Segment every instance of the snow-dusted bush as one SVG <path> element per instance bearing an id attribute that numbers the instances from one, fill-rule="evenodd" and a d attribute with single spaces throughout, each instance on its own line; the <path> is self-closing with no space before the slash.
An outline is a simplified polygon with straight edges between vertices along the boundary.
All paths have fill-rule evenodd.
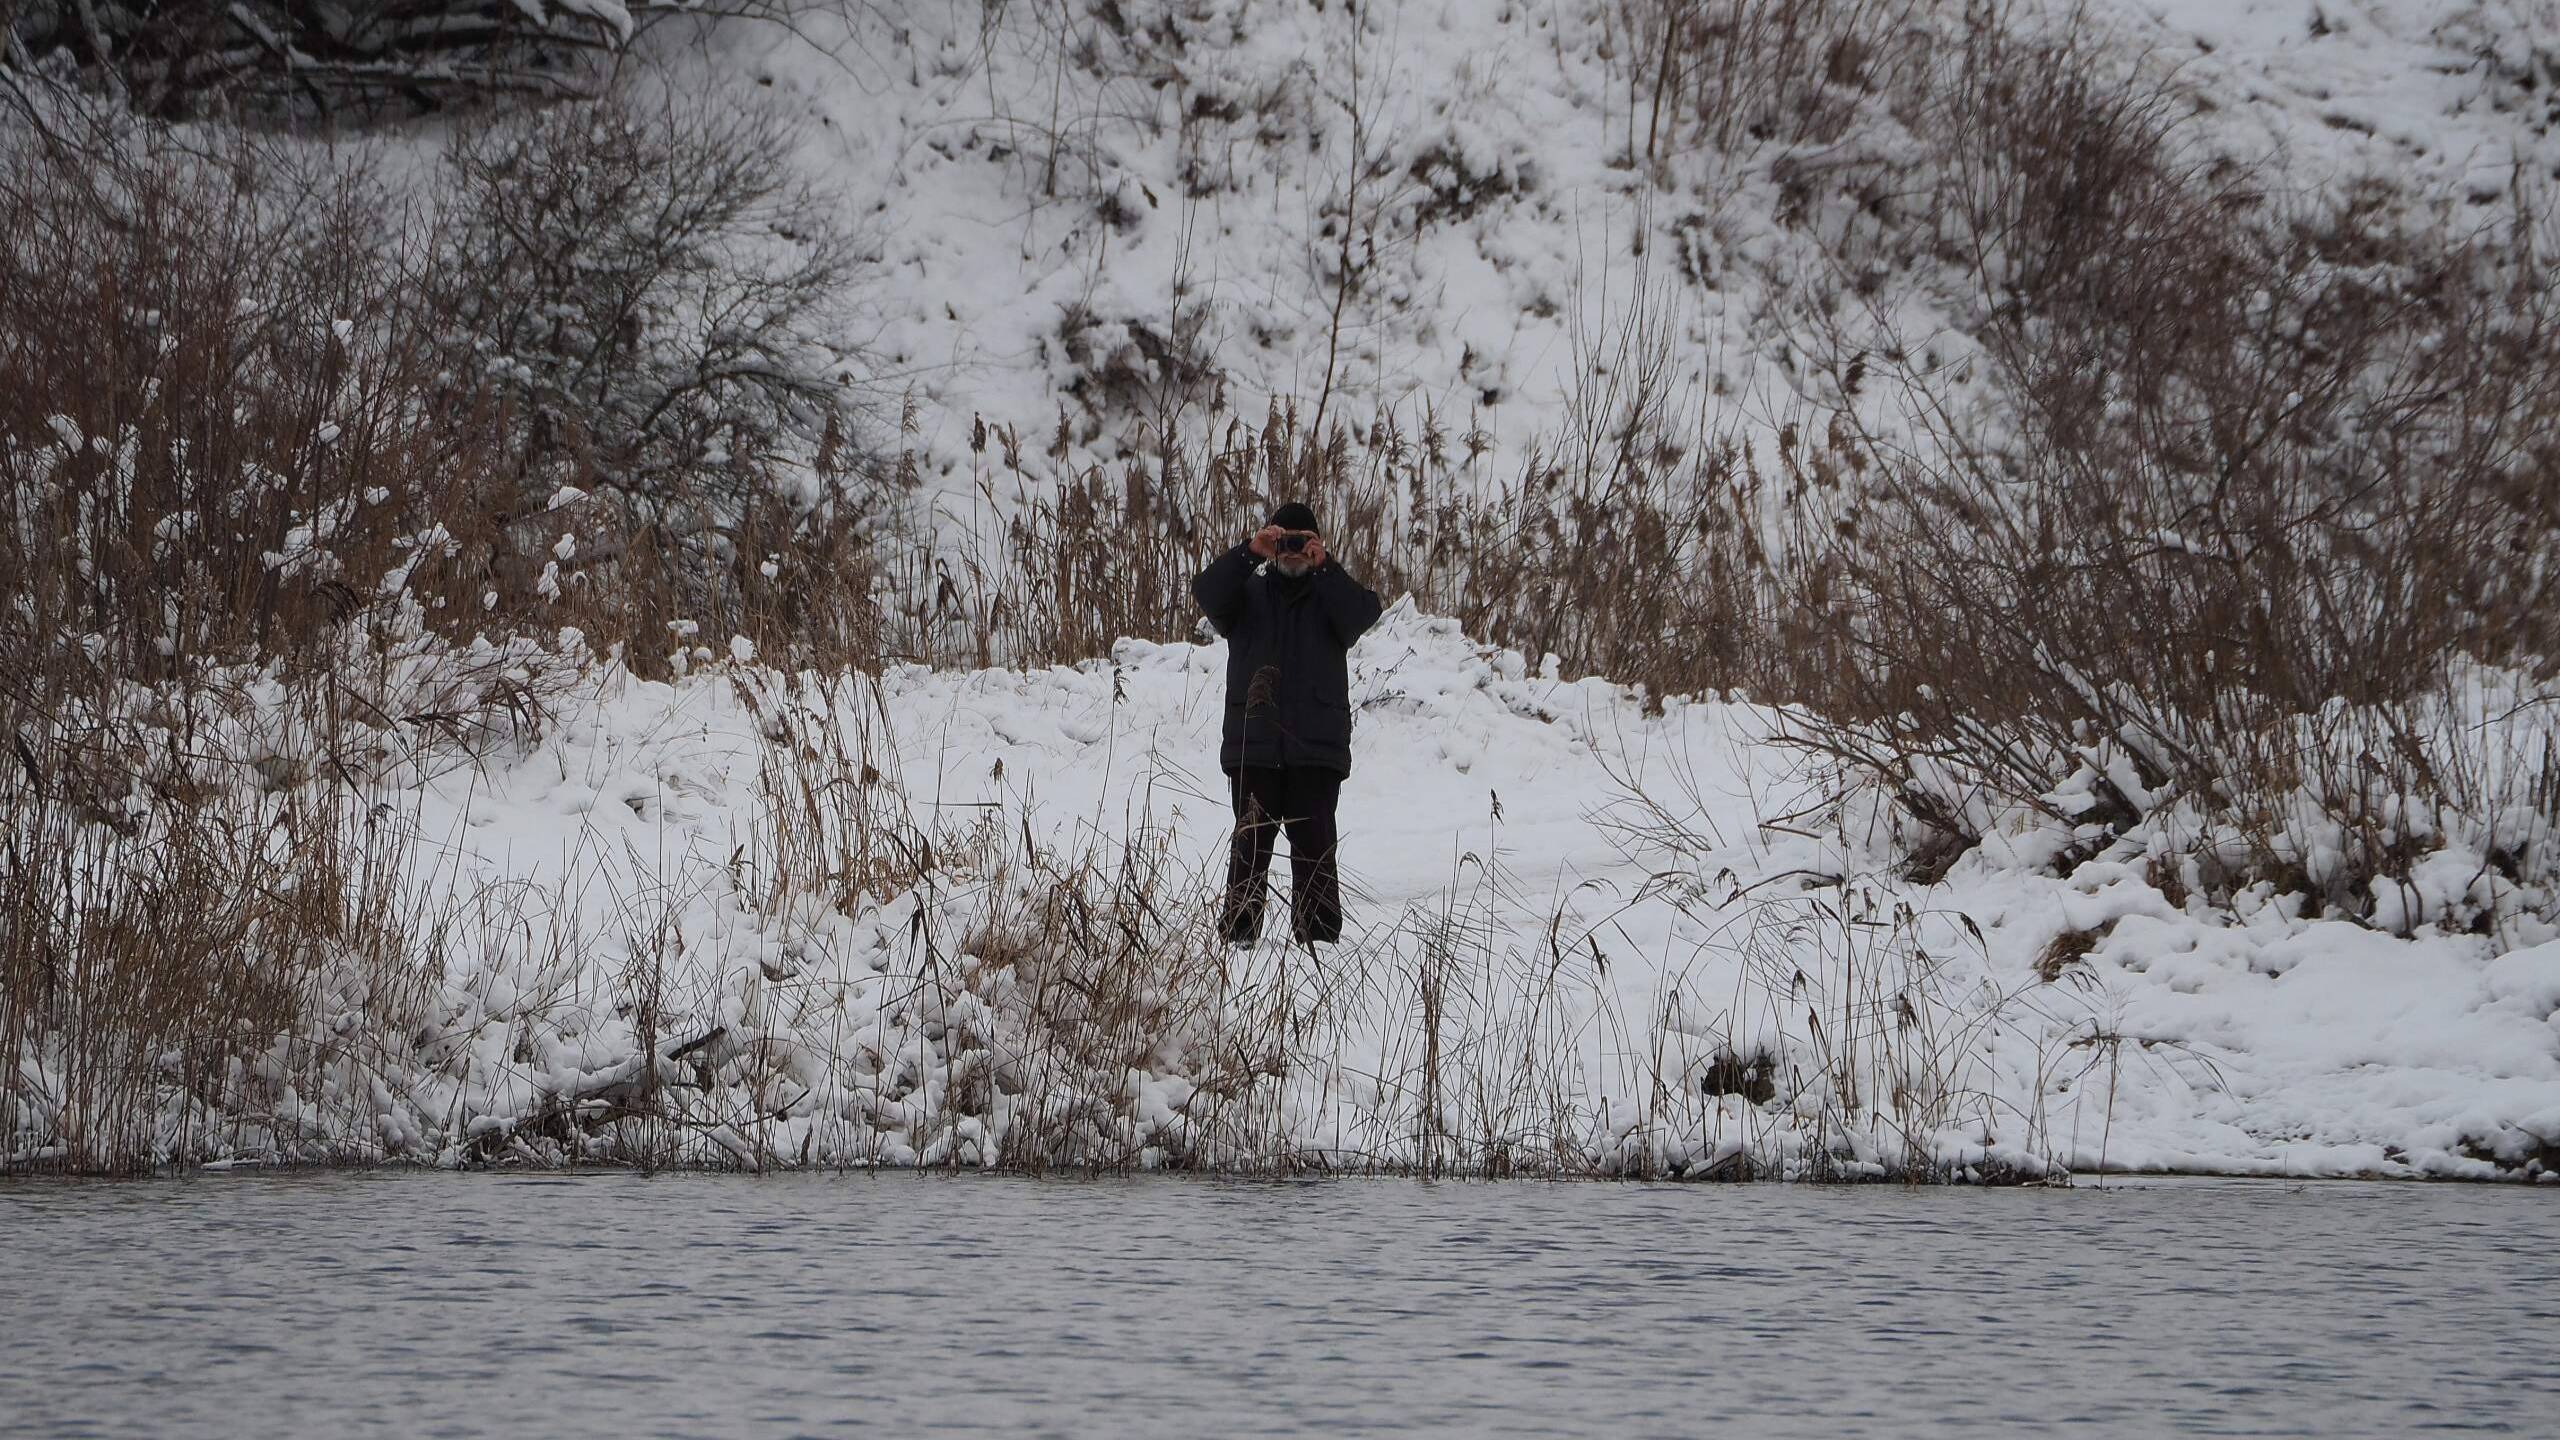
<path id="1" fill-rule="evenodd" d="M 1975 359 L 1994 399 L 1960 395 L 1915 347 L 1834 357 L 1903 404 L 1899 426 L 1844 404 L 1813 464 L 1827 472 L 1808 522 L 1838 537 L 1799 584 L 1803 610 L 1845 663 L 1806 678 L 1805 742 L 1888 784 L 1929 864 L 1944 864 L 2016 806 L 2047 816 L 2065 838 L 2042 858 L 2063 868 L 2128 845 L 2211 857 L 2195 880 L 2215 900 L 2262 882 L 2397 929 L 2423 911 L 2458 925 L 2517 908 L 2496 900 L 2411 907 L 2390 899 L 2447 846 L 2472 857 L 2486 886 L 2524 887 L 2547 912 L 2560 870 L 2549 768 L 2558 718 L 2535 680 L 2560 662 L 2560 532 L 2549 524 L 2560 463 L 2560 315 L 2547 230 L 2526 203 L 2518 224 L 2482 233 L 2435 218 L 2386 185 L 2352 187 L 2333 200 L 2278 208 L 2244 171 L 2183 152 L 2172 92 L 2127 84 L 2078 43 L 1977 28 L 1942 93 L 1935 143 L 1937 213 L 1980 315 Z M 2481 713 L 2482 664 L 2522 673 L 2489 679 L 2516 702 L 2505 714 Z"/>
<path id="2" fill-rule="evenodd" d="M 795 132 L 769 111 L 623 87 L 591 103 L 503 115 L 468 128 L 450 150 L 439 195 L 436 317 L 455 368 L 483 381 L 504 401 L 529 495 L 574 479 L 606 491 L 661 525 L 717 523 L 682 511 L 770 494 L 808 508 L 826 500 L 825 473 L 850 469 L 863 457 L 850 438 L 855 354 L 845 335 L 861 263 L 837 201 L 799 178 L 791 163 Z"/>
<path id="3" fill-rule="evenodd" d="M 1700 147 L 1729 155 L 1766 147 L 1825 146 L 1840 140 L 1863 105 L 1889 90 L 1888 80 L 1922 48 L 1927 0 L 1617 0 L 1614 16 L 1627 53 L 1621 59 L 1633 85 L 1627 115 L 1628 151 L 1645 163 Z"/>
<path id="4" fill-rule="evenodd" d="M 769 111 L 646 90 L 633 81 L 588 104 L 499 116 L 466 130 L 450 151 L 439 192 L 428 320 L 457 389 L 494 403 L 515 473 L 515 514 L 536 515 L 567 487 L 582 499 L 577 516 L 605 531 L 582 543 L 584 565 L 619 567 L 623 632 L 649 636 L 686 621 L 734 634 L 754 629 L 744 613 L 771 592 L 767 564 L 806 551 L 832 570 L 890 477 L 871 448 L 848 329 L 864 263 L 835 199 L 800 180 L 790 161 L 795 132 Z M 529 549 L 550 546 L 557 528 L 528 524 L 516 532 Z"/>

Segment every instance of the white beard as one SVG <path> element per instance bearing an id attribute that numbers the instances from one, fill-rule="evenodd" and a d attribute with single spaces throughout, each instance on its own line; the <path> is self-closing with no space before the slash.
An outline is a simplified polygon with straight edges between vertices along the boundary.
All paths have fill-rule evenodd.
<path id="1" fill-rule="evenodd" d="M 1274 557 L 1271 562 L 1272 566 L 1284 575 L 1293 578 L 1306 574 L 1312 567 L 1306 556 L 1299 552 L 1284 552 Z"/>

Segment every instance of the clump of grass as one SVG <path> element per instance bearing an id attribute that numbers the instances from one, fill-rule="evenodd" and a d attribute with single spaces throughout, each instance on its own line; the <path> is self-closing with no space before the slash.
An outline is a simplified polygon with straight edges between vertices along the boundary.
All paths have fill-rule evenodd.
<path id="1" fill-rule="evenodd" d="M 1767 148 L 1821 147 L 1840 140 L 1864 104 L 1889 91 L 1888 81 L 1922 42 L 1915 22 L 1926 7 L 1911 0 L 1751 0 L 1702 5 L 1690 0 L 1624 0 L 1610 11 L 1613 33 L 1625 37 L 1624 69 L 1628 90 L 1621 114 L 1628 156 L 1649 165 L 1701 149 L 1727 156 Z"/>
<path id="2" fill-rule="evenodd" d="M 2083 963 L 2104 937 L 2104 929 L 2065 928 L 2054 936 L 2039 953 L 2034 964 L 2035 973 L 2047 984 L 2058 983 L 2068 970 Z"/>

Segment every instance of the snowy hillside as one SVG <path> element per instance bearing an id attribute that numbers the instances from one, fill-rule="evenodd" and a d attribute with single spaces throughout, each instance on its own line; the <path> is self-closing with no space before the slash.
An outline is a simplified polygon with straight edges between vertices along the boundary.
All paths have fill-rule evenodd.
<path id="1" fill-rule="evenodd" d="M 2560 9 L 2546 0 L 2341 0 L 2337 3 L 2287 3 L 2283 0 L 2123 0 L 2100 10 L 2123 45 L 2154 51 L 2214 107 L 2204 123 L 2222 150 L 2239 160 L 2273 160 L 2272 181 L 2302 190 L 2343 185 L 2371 175 L 2480 208 L 2507 200 L 2513 186 L 2560 180 L 2560 101 L 2552 78 L 2560 62 Z"/>
<path id="2" fill-rule="evenodd" d="M 1638 7 L 1427 0 L 1359 6 L 1150 0 L 1085 9 L 910 8 L 792 37 L 740 27 L 710 37 L 696 75 L 706 87 L 755 86 L 816 117 L 809 167 L 861 207 L 885 268 L 872 302 L 887 384 L 921 401 L 922 442 L 938 470 L 965 475 L 964 439 L 974 415 L 1046 439 L 1063 412 L 1079 464 L 1228 412 L 1257 424 L 1274 398 L 1360 426 L 1384 412 L 1490 438 L 1497 473 L 1567 427 L 1574 390 L 1615 362 L 1624 327 L 1646 314 L 1679 357 L 1681 404 L 1704 430 L 1762 436 L 1837 391 L 1807 376 L 1785 309 L 1833 264 L 1824 237 L 1859 223 L 1853 194 L 1803 196 L 1789 179 L 1908 152 L 1894 74 L 1861 75 L 1845 86 L 1836 137 L 1680 145 L 1621 71 Z M 2079 13 L 2126 73 L 2170 78 L 2187 94 L 2195 141 L 2254 171 L 2274 196 L 2335 193 L 2362 179 L 2400 187 L 2412 207 L 2458 202 L 2489 220 L 2514 186 L 2559 180 L 2560 9 L 2547 0 L 2108 2 Z M 1969 321 L 1925 263 L 1897 274 L 1887 288 L 1900 330 L 1959 346 Z M 1894 32 L 1943 49 L 1965 22 L 1954 6 L 1896 9 Z M 2074 8 L 2019 5 L 2004 16 L 2018 30 L 2058 29 Z M 1928 217 L 1885 212 L 1883 229 L 1919 231 Z"/>

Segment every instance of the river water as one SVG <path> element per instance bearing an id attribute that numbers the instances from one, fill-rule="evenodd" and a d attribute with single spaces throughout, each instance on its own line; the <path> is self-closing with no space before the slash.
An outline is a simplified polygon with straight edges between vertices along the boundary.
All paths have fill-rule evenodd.
<path id="1" fill-rule="evenodd" d="M 129 1182 L 0 1181 L 0 1435 L 790 1436 L 795 1434 L 1789 1436 L 2009 1434 L 2401 1436 L 2440 1428 L 2560 1436 L 2560 1198 L 2546 1188 L 2161 1181 L 2053 1191 L 1358 1182 L 1046 1181 L 941 1175 L 789 1177 L 333 1173 Z"/>

